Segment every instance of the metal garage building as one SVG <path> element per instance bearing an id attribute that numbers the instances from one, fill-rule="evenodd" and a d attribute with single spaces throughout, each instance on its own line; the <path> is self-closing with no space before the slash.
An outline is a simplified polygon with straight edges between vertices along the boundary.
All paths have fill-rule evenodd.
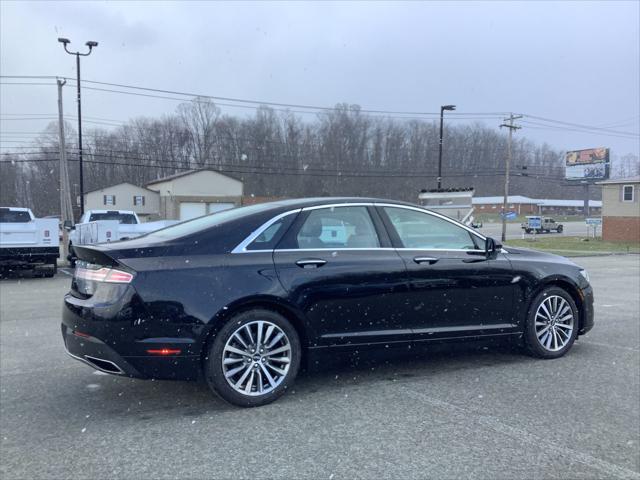
<path id="1" fill-rule="evenodd" d="M 147 184 L 146 188 L 157 192 L 159 196 L 159 213 L 162 218 L 185 220 L 242 205 L 243 182 L 234 178 L 209 169 L 188 171 L 159 179 Z"/>

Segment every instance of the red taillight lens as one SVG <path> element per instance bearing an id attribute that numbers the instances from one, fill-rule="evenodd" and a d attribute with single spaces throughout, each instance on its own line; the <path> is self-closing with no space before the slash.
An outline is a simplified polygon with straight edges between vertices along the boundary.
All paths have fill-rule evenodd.
<path id="1" fill-rule="evenodd" d="M 75 274 L 76 278 L 81 280 L 97 282 L 114 283 L 130 283 L 134 277 L 133 274 L 119 270 L 105 267 L 100 268 L 96 270 L 78 267 L 77 266 Z"/>
<path id="2" fill-rule="evenodd" d="M 175 349 L 163 348 L 161 349 L 149 349 L 148 348 L 147 353 L 154 355 L 176 355 L 181 353 L 181 349 Z"/>

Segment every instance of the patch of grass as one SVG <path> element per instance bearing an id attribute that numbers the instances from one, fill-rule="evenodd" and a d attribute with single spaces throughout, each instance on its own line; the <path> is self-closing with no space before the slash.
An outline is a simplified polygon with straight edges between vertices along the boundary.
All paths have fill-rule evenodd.
<path id="1" fill-rule="evenodd" d="M 507 246 L 522 247 L 551 252 L 567 256 L 571 254 L 580 255 L 584 255 L 602 253 L 640 253 L 640 243 L 626 242 L 621 243 L 613 242 L 606 242 L 598 238 L 595 239 L 591 238 L 587 239 L 582 237 L 550 237 L 542 238 L 538 237 L 535 239 L 527 239 L 523 240 L 519 239 L 509 240 L 506 243 Z"/>

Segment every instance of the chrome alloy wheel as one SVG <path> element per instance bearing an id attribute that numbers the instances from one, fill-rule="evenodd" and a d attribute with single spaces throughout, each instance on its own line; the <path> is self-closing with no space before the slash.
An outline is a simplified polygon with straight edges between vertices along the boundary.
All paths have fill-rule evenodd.
<path id="1" fill-rule="evenodd" d="M 291 347 L 288 337 L 280 327 L 268 321 L 256 321 L 245 324 L 234 331 L 225 345 L 222 357 L 222 370 L 227 381 L 232 388 L 241 394 L 253 396 L 263 395 L 270 392 L 283 382 L 288 372 L 291 361 Z"/>
<path id="2" fill-rule="evenodd" d="M 569 304 L 563 297 L 556 295 L 552 295 L 545 298 L 540 304 L 536 312 L 535 323 L 536 336 L 541 346 L 549 351 L 555 352 L 560 350 L 565 347 L 571 338 L 574 327 L 574 316 L 572 308 Z"/>

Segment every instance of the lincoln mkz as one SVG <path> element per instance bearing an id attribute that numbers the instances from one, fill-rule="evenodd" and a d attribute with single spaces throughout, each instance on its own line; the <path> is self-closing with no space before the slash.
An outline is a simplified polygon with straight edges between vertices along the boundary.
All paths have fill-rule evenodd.
<path id="1" fill-rule="evenodd" d="M 214 392 L 227 401 L 240 406 L 259 406 L 273 401 L 291 387 L 301 366 L 338 352 L 386 349 L 391 345 L 404 348 L 471 340 L 482 341 L 511 340 L 533 356 L 550 359 L 564 356 L 578 336 L 594 327 L 593 294 L 586 271 L 563 257 L 505 246 L 458 222 L 415 205 L 385 200 L 354 198 L 325 198 L 281 201 L 238 208 L 194 219 L 130 240 L 74 248 L 78 259 L 71 290 L 64 298 L 62 334 L 69 355 L 105 373 L 140 378 L 191 380 L 203 377 Z"/>

